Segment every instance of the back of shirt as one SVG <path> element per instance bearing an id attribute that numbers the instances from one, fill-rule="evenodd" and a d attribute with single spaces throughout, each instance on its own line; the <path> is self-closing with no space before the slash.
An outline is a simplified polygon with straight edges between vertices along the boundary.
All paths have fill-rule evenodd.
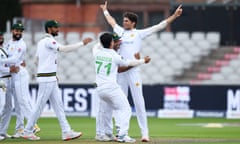
<path id="1" fill-rule="evenodd" d="M 116 79 L 117 75 L 118 66 L 128 66 L 129 62 L 125 60 L 112 49 L 109 49 L 103 48 L 94 54 L 95 62 L 96 81 L 97 85 L 100 85 L 108 83 L 117 83 Z"/>
<path id="2" fill-rule="evenodd" d="M 57 80 L 56 76 L 51 76 L 50 77 L 49 74 L 56 73 L 57 69 L 57 57 L 59 45 L 57 42 L 51 35 L 47 34 L 46 34 L 44 38 L 39 41 L 37 47 L 37 51 L 36 56 L 38 60 L 38 66 L 37 73 L 43 75 L 41 76 L 37 77 L 37 81 L 40 82 L 48 82 L 55 81 Z M 48 75 L 48 76 L 43 76 L 46 75 Z"/>

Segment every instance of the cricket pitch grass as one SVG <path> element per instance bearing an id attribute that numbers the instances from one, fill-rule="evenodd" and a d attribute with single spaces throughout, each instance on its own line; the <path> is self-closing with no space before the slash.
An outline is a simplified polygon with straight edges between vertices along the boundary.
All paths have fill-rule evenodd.
<path id="1" fill-rule="evenodd" d="M 205 118 L 183 119 L 170 119 L 148 118 L 148 120 L 151 142 L 150 140 L 149 144 L 210 144 L 240 144 L 240 120 L 236 119 L 228 120 L 224 118 Z M 3 141 L 0 141 L 0 143 L 5 144 L 15 143 L 22 144 L 28 143 L 41 144 L 59 144 L 63 143 L 76 144 L 105 144 L 103 143 L 111 144 L 115 144 L 118 142 L 98 142 L 94 140 L 95 134 L 95 119 L 87 117 L 68 117 L 69 122 L 72 128 L 76 131 L 82 131 L 84 135 L 80 138 L 75 140 L 69 141 L 61 141 L 61 130 L 57 118 L 40 118 L 38 123 L 42 131 L 36 135 L 41 136 L 41 140 L 37 141 L 32 141 L 26 140 L 22 138 L 18 139 L 7 139 Z M 137 142 L 135 143 L 143 143 L 139 140 L 141 140 L 140 130 L 138 126 L 137 121 L 134 116 L 131 120 L 129 134 L 131 137 L 136 138 Z M 14 132 L 15 122 L 15 118 L 12 118 L 8 133 L 12 135 Z"/>

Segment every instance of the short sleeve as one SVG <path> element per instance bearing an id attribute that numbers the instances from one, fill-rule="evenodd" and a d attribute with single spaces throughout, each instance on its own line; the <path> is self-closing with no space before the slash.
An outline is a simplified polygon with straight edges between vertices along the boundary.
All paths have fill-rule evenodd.
<path id="1" fill-rule="evenodd" d="M 129 61 L 126 60 L 118 54 L 116 52 L 114 56 L 114 57 L 116 61 L 117 65 L 122 66 L 128 66 L 129 65 Z"/>
<path id="2" fill-rule="evenodd" d="M 122 37 L 122 36 L 124 32 L 124 28 L 123 28 L 117 24 L 113 27 L 115 28 L 113 29 L 115 33 L 117 33 L 118 36 Z"/>

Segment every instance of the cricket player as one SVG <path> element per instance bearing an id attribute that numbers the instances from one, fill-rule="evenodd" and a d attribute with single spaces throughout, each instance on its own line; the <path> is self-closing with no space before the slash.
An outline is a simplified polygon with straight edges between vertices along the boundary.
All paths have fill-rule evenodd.
<path id="1" fill-rule="evenodd" d="M 181 5 L 177 8 L 174 14 L 169 17 L 165 20 L 162 21 L 158 24 L 148 28 L 140 30 L 136 29 L 137 21 L 137 15 L 131 12 L 128 12 L 124 14 L 123 19 L 123 27 L 119 26 L 116 22 L 115 20 L 110 14 L 107 9 L 107 2 L 106 0 L 105 4 L 101 5 L 100 6 L 108 23 L 112 26 L 113 30 L 120 36 L 122 41 L 119 52 L 120 52 L 120 55 L 127 59 L 135 59 L 134 56 L 135 53 L 139 52 L 141 48 L 141 44 L 142 40 L 151 34 L 161 30 L 165 28 L 167 25 L 171 23 L 178 17 L 182 14 L 182 10 Z M 147 142 L 150 140 L 149 137 L 149 132 L 148 128 L 146 111 L 145 106 L 142 89 L 142 82 L 139 71 L 139 68 L 133 68 L 125 72 L 118 75 L 118 82 L 121 86 L 125 94 L 128 95 L 128 87 L 130 87 L 131 92 L 137 115 L 137 118 L 139 126 L 141 130 L 142 138 L 142 142 Z"/>
<path id="2" fill-rule="evenodd" d="M 87 38 L 82 41 L 75 44 L 69 45 L 61 45 L 53 38 L 58 35 L 59 29 L 59 23 L 54 20 L 50 20 L 45 23 L 45 31 L 46 33 L 44 37 L 38 42 L 36 55 L 38 60 L 37 76 L 37 80 L 39 84 L 38 94 L 36 106 L 35 110 L 30 119 L 27 123 L 24 134 L 23 138 L 31 140 L 39 140 L 40 138 L 33 133 L 34 124 L 36 123 L 41 114 L 43 109 L 46 104 L 47 100 L 49 100 L 55 112 L 60 124 L 62 131 L 62 140 L 66 141 L 78 138 L 82 135 L 82 132 L 76 132 L 72 130 L 67 120 L 64 112 L 64 108 L 58 85 L 56 74 L 57 68 L 57 62 L 58 64 L 57 58 L 58 52 L 68 52 L 76 50 L 92 41 L 92 38 Z"/>
<path id="3" fill-rule="evenodd" d="M 106 109 L 103 107 L 107 107 L 107 104 L 103 101 L 100 98 L 99 101 L 99 106 L 98 113 L 96 117 L 96 135 L 95 139 L 98 141 L 112 141 L 116 140 L 115 136 L 113 134 L 113 127 L 112 118 L 113 114 L 112 110 L 108 110 L 108 111 L 104 113 L 104 121 L 106 121 L 106 125 L 103 125 L 102 119 L 100 122 L 99 116 L 100 118 L 101 116 L 99 115 L 103 113 L 99 112 L 103 110 L 101 109 Z M 114 43 L 113 49 L 117 52 L 120 46 L 121 42 L 121 37 L 120 37 L 115 33 L 113 33 L 113 37 Z M 124 67 L 123 65 L 122 67 L 118 67 L 118 72 L 124 72 L 132 68 L 132 66 Z M 102 49 L 102 47 L 100 43 L 97 43 L 93 48 L 93 52 L 94 52 L 98 51 Z M 140 54 L 138 53 L 134 55 L 136 59 L 140 59 Z M 119 127 L 116 127 L 117 131 L 119 131 Z M 96 97 L 98 97 L 97 94 Z M 148 62 L 150 62 L 149 60 Z"/>
<path id="4" fill-rule="evenodd" d="M 7 64 L 11 66 L 14 65 L 19 67 L 19 71 L 20 72 L 11 74 L 12 78 L 13 79 L 11 79 L 14 91 L 13 92 L 15 106 L 16 116 L 17 117 L 16 124 L 16 132 L 13 136 L 13 138 L 18 138 L 22 136 L 23 135 L 24 125 L 24 119 L 25 117 L 28 121 L 29 120 L 31 113 L 32 115 L 33 110 L 30 99 L 29 88 L 29 74 L 24 65 L 25 56 L 26 52 L 26 45 L 22 37 L 23 29 L 24 31 L 24 27 L 21 23 L 17 23 L 12 25 L 12 39 L 8 41 L 5 47 L 6 50 L 8 54 L 8 58 L 0 60 L 2 61 L 0 62 Z M 40 128 L 36 125 L 35 126 L 35 132 L 39 132 Z"/>
<path id="5" fill-rule="evenodd" d="M 7 131 L 11 117 L 12 107 L 12 95 L 11 77 L 11 73 L 16 73 L 19 71 L 19 67 L 13 66 L 9 67 L 5 64 L 4 63 L 0 63 L 0 141 L 11 137 L 11 136 L 7 134 Z M 8 57 L 8 55 L 3 48 L 4 39 L 3 34 L 4 33 L 0 32 L 0 59 L 4 59 Z"/>
<path id="6" fill-rule="evenodd" d="M 102 49 L 93 52 L 95 60 L 96 83 L 97 87 L 96 90 L 97 94 L 100 98 L 101 102 L 102 101 L 106 103 L 107 107 L 102 107 L 101 111 L 99 111 L 99 121 L 105 126 L 108 122 L 104 118 L 105 114 L 113 109 L 118 117 L 115 118 L 115 120 L 120 126 L 119 134 L 117 138 L 117 142 L 127 142 L 131 143 L 136 141 L 136 140 L 128 136 L 129 123 L 131 115 L 131 110 L 127 98 L 124 94 L 120 87 L 117 83 L 117 72 L 119 66 L 135 66 L 143 64 L 150 60 L 149 56 L 143 59 L 137 60 L 130 60 L 132 61 L 125 60 L 113 50 L 114 43 L 113 38 L 111 33 L 105 33 L 100 36 L 100 41 L 103 47 Z"/>

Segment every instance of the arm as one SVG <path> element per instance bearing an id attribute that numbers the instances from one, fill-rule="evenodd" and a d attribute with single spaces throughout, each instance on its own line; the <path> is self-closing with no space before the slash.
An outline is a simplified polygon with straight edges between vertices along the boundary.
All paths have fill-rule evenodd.
<path id="1" fill-rule="evenodd" d="M 168 24 L 172 23 L 174 20 L 180 16 L 181 16 L 183 10 L 182 9 L 182 5 L 179 5 L 177 9 L 175 10 L 174 14 L 169 17 L 166 19 L 167 23 Z"/>
<path id="2" fill-rule="evenodd" d="M 125 66 L 121 66 L 119 67 L 118 68 L 118 73 L 125 72 L 132 68 L 133 68 L 133 66 L 123 67 Z M 134 55 L 136 59 L 140 59 L 140 53 L 139 52 Z"/>
<path id="3" fill-rule="evenodd" d="M 19 59 L 22 55 L 24 50 L 22 49 L 18 50 L 15 50 L 14 54 L 12 56 L 5 59 L 1 59 L 1 62 L 7 64 L 13 64 L 17 63 Z"/>
<path id="4" fill-rule="evenodd" d="M 15 66 L 8 67 L 0 66 L 0 69 L 1 73 L 17 73 L 19 71 L 19 67 Z"/>
<path id="5" fill-rule="evenodd" d="M 150 57 L 149 56 L 145 56 L 147 57 L 144 57 L 144 59 L 134 60 L 130 61 L 128 66 L 137 66 L 142 64 L 147 63 L 150 61 Z"/>
<path id="6" fill-rule="evenodd" d="M 101 44 L 98 42 L 99 43 L 95 44 L 92 50 L 92 53 L 94 57 L 98 51 L 102 48 Z"/>
<path id="7" fill-rule="evenodd" d="M 182 5 L 180 5 L 175 11 L 173 15 L 170 16 L 166 19 L 162 21 L 158 24 L 148 28 L 141 31 L 141 34 L 143 38 L 151 34 L 159 31 L 167 27 L 167 25 L 171 24 L 174 20 L 180 16 L 181 16 L 182 12 Z"/>
<path id="8" fill-rule="evenodd" d="M 59 46 L 58 51 L 63 52 L 70 52 L 76 50 L 81 47 L 91 42 L 93 40 L 91 38 L 87 38 L 85 39 L 81 42 L 75 43 L 76 44 L 67 45 Z"/>
<path id="9" fill-rule="evenodd" d="M 100 5 L 100 7 L 102 10 L 107 21 L 112 27 L 113 29 L 116 24 L 116 21 L 115 20 L 110 14 L 107 9 L 107 1 L 105 1 L 105 4 Z"/>

